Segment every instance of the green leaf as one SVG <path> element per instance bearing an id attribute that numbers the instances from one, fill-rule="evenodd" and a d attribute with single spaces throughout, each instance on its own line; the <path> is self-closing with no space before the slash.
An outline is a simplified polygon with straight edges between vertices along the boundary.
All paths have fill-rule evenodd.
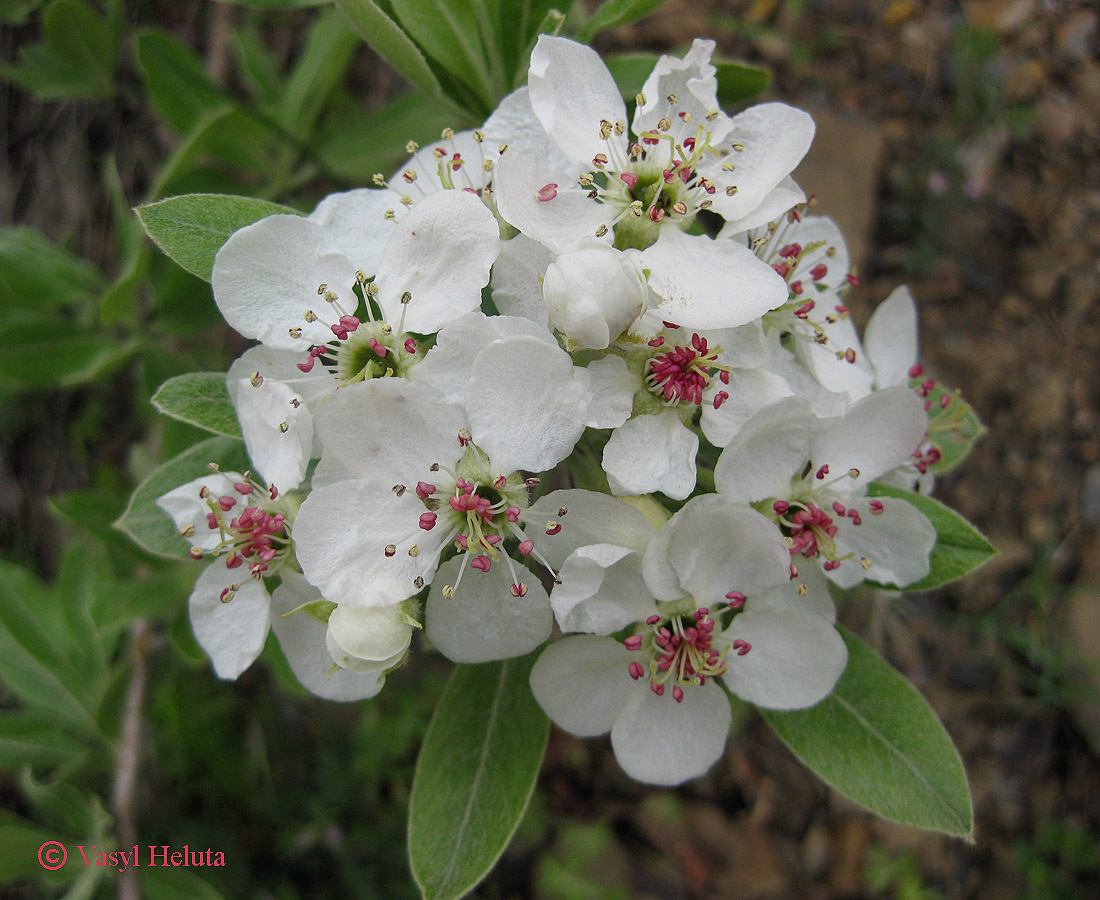
<path id="1" fill-rule="evenodd" d="M 651 13 L 663 4 L 666 0 L 605 0 L 578 34 L 577 39 L 586 43 L 596 34 L 606 29 L 638 20 Z"/>
<path id="2" fill-rule="evenodd" d="M 716 68 L 717 97 L 721 105 L 728 109 L 744 103 L 756 97 L 766 89 L 771 79 L 771 74 L 769 70 L 738 62 L 723 60 L 712 60 Z"/>
<path id="3" fill-rule="evenodd" d="M 189 544 L 177 531 L 170 517 L 156 505 L 156 500 L 171 490 L 208 473 L 210 462 L 218 463 L 224 471 L 243 471 L 249 465 L 243 442 L 229 437 L 214 437 L 195 445 L 153 471 L 135 490 L 126 509 L 114 525 L 141 547 L 154 555 L 177 560 L 186 557 Z"/>
<path id="4" fill-rule="evenodd" d="M 172 867 L 166 868 L 159 864 L 156 868 L 142 867 L 141 882 L 144 894 L 150 900 L 223 900 L 223 896 L 205 880 L 190 872 Z"/>
<path id="5" fill-rule="evenodd" d="M 218 0 L 216 1 L 233 5 L 242 6 L 258 10 L 277 10 L 307 8 L 327 5 L 331 4 L 332 0 Z"/>
<path id="6" fill-rule="evenodd" d="M 480 40 L 478 25 L 479 15 L 474 0 L 402 0 L 394 6 L 395 14 L 410 37 L 432 58 L 453 75 L 474 90 L 490 109 L 494 104 L 496 93 L 489 61 L 492 57 Z"/>
<path id="7" fill-rule="evenodd" d="M 63 615 L 52 591 L 23 568 L 11 563 L 0 561 L 0 679 L 27 705 L 53 711 L 55 715 L 76 725 L 87 727 L 93 723 L 87 709 L 95 698 L 96 687 L 86 675 L 75 668 L 64 644 L 86 636 L 66 635 Z"/>
<path id="8" fill-rule="evenodd" d="M 400 96 L 382 109 L 369 114 L 354 108 L 335 108 L 322 127 L 322 138 L 317 142 L 325 164 L 333 174 L 351 181 L 369 182 L 373 174 L 391 172 L 407 155 L 403 147 L 411 139 L 423 144 L 438 137 L 443 128 L 453 123 L 453 114 L 432 99 L 418 91 Z"/>
<path id="9" fill-rule="evenodd" d="M 937 539 L 931 553 L 929 574 L 917 582 L 904 586 L 905 591 L 928 590 L 965 576 L 996 554 L 996 550 L 989 541 L 961 516 L 932 498 L 894 487 L 875 482 L 869 486 L 868 495 L 895 497 L 910 503 L 928 518 L 937 531 Z"/>
<path id="10" fill-rule="evenodd" d="M 73 97 L 92 99 L 106 99 L 113 93 L 114 43 L 107 21 L 87 4 L 76 0 L 55 0 L 47 10 L 44 19 L 45 39 L 42 43 L 26 46 L 20 52 L 20 65 L 0 64 L 0 75 L 33 92 L 43 99 L 63 99 Z"/>
<path id="11" fill-rule="evenodd" d="M 466 894 L 488 873 L 511 839 L 527 805 L 536 780 L 548 737 L 548 721 L 531 695 L 528 680 L 534 656 L 477 665 L 457 665 L 441 697 L 420 750 L 410 801 L 409 824 L 409 851 L 413 874 L 426 900 L 454 900 Z"/>
<path id="12" fill-rule="evenodd" d="M 732 61 L 712 60 L 716 68 L 717 96 L 720 103 L 724 108 L 734 107 L 756 96 L 765 89 L 770 79 L 770 74 L 767 70 Z M 638 94 L 659 59 L 659 55 L 648 53 L 631 53 L 607 57 L 605 62 L 624 98 L 631 100 Z"/>
<path id="13" fill-rule="evenodd" d="M 835 789 L 879 815 L 901 823 L 970 838 L 973 830 L 973 812 L 968 784 L 960 757 L 934 712 L 914 687 L 866 644 L 840 628 L 849 652 L 848 666 L 831 695 L 809 709 L 789 711 L 760 710 L 766 720 L 803 763 Z"/>
<path id="14" fill-rule="evenodd" d="M 936 378 L 936 383 L 925 399 L 930 403 L 928 437 L 941 454 L 941 458 L 929 466 L 929 470 L 935 474 L 943 473 L 957 466 L 970 452 L 977 441 L 985 434 L 987 430 L 970 405 L 964 401 L 960 391 L 947 388 Z M 918 389 L 925 378 L 910 378 L 910 387 Z M 940 407 L 944 397 L 948 397 L 947 407 Z"/>
<path id="15" fill-rule="evenodd" d="M 106 280 L 98 268 L 48 238 L 37 230 L 27 227 L 9 227 L 0 229 L 0 304 L 7 309 L 18 308 L 30 311 L 39 311 L 44 307 L 79 302 L 99 295 L 106 286 Z"/>
<path id="16" fill-rule="evenodd" d="M 357 31 L 376 53 L 425 93 L 440 100 L 445 100 L 439 82 L 420 50 L 410 37 L 372 0 L 336 0 L 336 4 L 348 17 Z"/>
<path id="17" fill-rule="evenodd" d="M 205 116 L 231 102 L 222 90 L 210 80 L 201 60 L 193 50 L 169 34 L 148 30 L 137 35 L 137 59 L 146 80 L 149 96 L 160 115 L 180 133 L 186 133 Z"/>
<path id="18" fill-rule="evenodd" d="M 40 767 L 55 767 L 78 755 L 87 748 L 87 741 L 68 734 L 59 728 L 57 717 L 52 711 L 26 710 L 6 710 L 0 713 L 0 767 L 15 769 L 25 766 Z"/>
<path id="19" fill-rule="evenodd" d="M 333 8 L 319 15 L 310 27 L 305 46 L 286 83 L 284 94 L 278 108 L 279 121 L 292 133 L 302 139 L 310 138 L 312 130 L 333 91 L 342 82 L 359 43 L 358 35 L 351 28 L 346 17 Z"/>
<path id="20" fill-rule="evenodd" d="M 225 373 L 200 372 L 181 375 L 170 379 L 163 384 L 150 401 L 162 413 L 215 433 L 237 438 L 242 437 L 240 426 L 227 390 Z"/>
<path id="21" fill-rule="evenodd" d="M 0 846 L 5 850 L 0 856 L 0 884 L 19 878 L 40 875 L 42 871 L 38 856 L 39 849 L 46 841 L 56 841 L 59 835 L 4 809 L 0 809 Z"/>
<path id="22" fill-rule="evenodd" d="M 82 329 L 72 325 L 50 320 L 8 322 L 5 331 L 5 352 L 0 355 L 0 383 L 18 387 L 32 387 L 49 385 L 72 386 L 86 383 L 120 364 L 142 346 L 137 338 L 119 340 L 107 332 Z"/>
<path id="23" fill-rule="evenodd" d="M 268 201 L 247 197 L 218 194 L 189 194 L 142 205 L 136 211 L 146 231 L 158 246 L 184 269 L 209 281 L 217 251 L 234 232 L 265 217 L 276 214 L 300 214 L 293 209 Z"/>

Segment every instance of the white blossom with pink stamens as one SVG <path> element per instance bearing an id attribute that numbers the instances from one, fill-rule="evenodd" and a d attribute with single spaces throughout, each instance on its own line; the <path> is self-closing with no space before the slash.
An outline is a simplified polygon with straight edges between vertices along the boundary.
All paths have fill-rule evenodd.
<path id="1" fill-rule="evenodd" d="M 721 677 L 731 690 L 761 706 L 785 709 L 809 706 L 828 694 L 846 665 L 846 648 L 831 623 L 831 599 L 823 616 L 820 595 L 810 602 L 800 602 L 810 592 L 788 582 L 787 548 L 778 530 L 759 513 L 714 495 L 693 499 L 658 530 L 641 553 L 613 558 L 601 546 L 577 548 L 566 562 L 604 563 L 601 584 L 589 573 L 584 587 L 596 586 L 586 598 L 564 584 L 553 591 L 566 594 L 554 608 L 565 628 L 587 621 L 598 634 L 572 636 L 545 649 L 531 673 L 531 684 L 537 700 L 558 725 L 582 737 L 609 732 L 618 762 L 634 779 L 659 784 L 675 784 L 703 773 L 722 753 L 730 722 L 729 702 L 714 680 Z M 608 626 L 619 630 L 634 624 L 633 632 L 622 641 L 597 635 Z M 640 591 L 651 608 L 635 616 Z"/>
<path id="2" fill-rule="evenodd" d="M 619 91 L 600 58 L 589 48 L 568 40 L 543 35 L 532 52 L 528 90 L 511 99 L 513 127 L 518 127 L 525 105 L 529 108 L 526 129 L 542 129 L 558 153 L 533 156 L 509 149 L 498 163 L 494 188 L 498 212 L 509 223 L 556 254 L 572 252 L 584 238 L 603 238 L 620 250 L 634 249 L 649 275 L 649 285 L 661 299 L 661 318 L 695 329 L 730 328 L 750 322 L 787 299 L 781 279 L 744 246 L 685 233 L 700 210 L 710 209 L 745 228 L 763 224 L 805 198 L 788 177 L 812 140 L 813 122 L 807 114 L 782 104 L 761 104 L 731 118 L 717 109 L 711 42 L 697 42 L 685 60 L 664 57 L 646 85 L 634 121 L 634 137 L 627 135 L 625 108 Z M 563 170 L 553 156 L 570 164 Z"/>
<path id="3" fill-rule="evenodd" d="M 805 400 L 789 397 L 765 408 L 749 419 L 732 442 L 722 452 L 715 469 L 716 489 L 736 502 L 755 504 L 774 519 L 788 537 L 794 573 L 803 565 L 818 565 L 840 587 L 851 587 L 865 579 L 905 587 L 929 572 L 929 556 L 936 539 L 935 527 L 911 503 L 890 497 L 866 498 L 868 483 L 902 465 L 923 439 L 927 420 L 921 403 L 908 388 L 894 387 L 872 393 L 853 405 L 843 416 L 823 420 L 814 416 Z"/>

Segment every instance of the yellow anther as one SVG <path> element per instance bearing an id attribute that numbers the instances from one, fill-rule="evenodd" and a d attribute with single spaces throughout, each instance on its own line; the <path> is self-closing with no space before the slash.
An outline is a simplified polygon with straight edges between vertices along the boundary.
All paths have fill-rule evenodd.
<path id="1" fill-rule="evenodd" d="M 403 304 L 407 304 L 411 301 L 412 297 L 411 292 L 406 291 L 401 294 L 400 302 Z"/>
<path id="2" fill-rule="evenodd" d="M 608 232 L 608 228 L 606 224 L 600 224 L 596 230 L 595 234 L 597 237 L 601 237 L 605 236 Z"/>
<path id="3" fill-rule="evenodd" d="M 301 337 L 302 333 L 302 329 L 299 327 L 293 327 L 288 330 L 289 336 L 296 339 Z"/>
<path id="4" fill-rule="evenodd" d="M 671 121 L 667 117 L 663 117 L 657 122 L 657 127 L 659 131 L 666 132 L 671 128 Z"/>
<path id="5" fill-rule="evenodd" d="M 410 140 L 407 143 L 405 148 L 407 153 L 412 154 L 416 153 L 420 149 L 420 145 L 416 141 Z"/>
<path id="6" fill-rule="evenodd" d="M 305 321 L 312 323 L 317 321 L 317 317 L 313 310 L 307 310 L 304 315 Z"/>
<path id="7" fill-rule="evenodd" d="M 476 142 L 481 143 L 484 141 L 485 137 L 484 132 L 479 129 L 473 131 L 473 136 Z"/>
<path id="8" fill-rule="evenodd" d="M 289 429 L 289 423 L 285 421 L 280 423 L 278 427 L 280 432 L 285 434 Z"/>
<path id="9" fill-rule="evenodd" d="M 452 140 L 455 134 L 453 128 L 447 127 L 441 132 L 441 136 L 443 140 Z"/>
<path id="10" fill-rule="evenodd" d="M 678 99 L 677 94 L 671 93 L 666 97 L 667 102 L 671 105 L 675 105 L 678 103 Z"/>
<path id="11" fill-rule="evenodd" d="M 260 387 L 263 383 L 263 378 L 259 371 L 252 372 L 250 379 L 250 384 L 255 388 Z"/>

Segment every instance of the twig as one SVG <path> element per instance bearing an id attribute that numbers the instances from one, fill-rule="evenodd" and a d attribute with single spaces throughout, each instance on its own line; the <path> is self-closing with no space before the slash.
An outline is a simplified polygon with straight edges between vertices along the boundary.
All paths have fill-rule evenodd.
<path id="1" fill-rule="evenodd" d="M 112 800 L 117 837 L 122 848 L 129 849 L 138 843 L 135 816 L 135 799 L 140 761 L 142 722 L 142 715 L 147 677 L 147 662 L 151 632 L 149 624 L 145 619 L 137 619 L 131 624 L 130 633 L 131 644 L 130 653 L 131 670 L 126 696 Z M 142 900 L 137 868 L 130 865 L 121 874 L 119 889 L 119 900 Z"/>

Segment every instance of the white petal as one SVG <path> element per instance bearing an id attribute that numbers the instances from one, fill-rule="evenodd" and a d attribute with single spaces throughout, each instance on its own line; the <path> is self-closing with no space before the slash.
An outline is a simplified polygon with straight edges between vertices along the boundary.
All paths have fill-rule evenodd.
<path id="1" fill-rule="evenodd" d="M 610 355 L 591 363 L 585 368 L 590 376 L 587 417 L 585 424 L 595 428 L 615 428 L 626 422 L 632 411 L 635 393 L 643 387 L 638 375 L 631 373 L 622 357 Z"/>
<path id="2" fill-rule="evenodd" d="M 297 557 L 308 580 L 319 587 L 326 598 L 336 603 L 363 606 L 383 606 L 401 602 L 419 591 L 413 581 L 418 577 L 430 584 L 442 544 L 448 534 L 442 525 L 428 532 L 419 527 L 419 514 L 425 509 L 412 491 L 412 484 L 404 496 L 398 498 L 390 488 L 391 480 L 383 473 L 370 480 L 343 482 L 314 488 L 302 505 L 293 526 Z M 396 548 L 392 556 L 385 556 L 386 547 L 391 544 Z M 417 548 L 414 555 L 409 554 L 414 544 Z"/>
<path id="3" fill-rule="evenodd" d="M 866 327 L 864 337 L 864 348 L 875 370 L 875 381 L 878 388 L 908 384 L 908 371 L 918 359 L 917 311 L 908 287 L 903 285 L 894 290 L 876 309 Z"/>
<path id="4" fill-rule="evenodd" d="M 285 618 L 286 614 L 306 603 L 321 598 L 320 591 L 312 587 L 302 576 L 290 569 L 281 571 L 282 584 L 273 592 L 271 606 L 272 616 L 271 627 L 293 672 L 303 686 L 319 697 L 339 701 L 353 701 L 376 696 L 384 683 L 383 673 L 361 674 L 335 666 L 326 645 L 327 626 L 308 613 L 300 612 Z"/>
<path id="5" fill-rule="evenodd" d="M 419 480 L 424 480 L 431 463 L 452 466 L 463 454 L 456 437 L 466 423 L 459 409 L 446 403 L 442 395 L 429 385 L 409 382 L 399 378 L 383 378 L 346 386 L 322 403 L 315 413 L 315 427 L 325 447 L 325 456 L 334 456 L 341 466 L 358 478 L 375 471 L 393 479 L 392 484 L 404 483 L 411 487 Z"/>
<path id="6" fill-rule="evenodd" d="M 299 216 L 277 215 L 265 218 L 234 233 L 217 253 L 211 278 L 216 302 L 227 322 L 243 336 L 259 340 L 271 347 L 298 350 L 305 354 L 311 344 L 321 344 L 334 338 L 329 327 L 337 318 L 316 291 L 322 282 L 348 303 L 355 300 L 352 289 L 355 283 L 356 266 L 347 257 L 340 246 L 324 227 Z M 314 310 L 320 318 L 308 323 L 304 317 L 307 310 Z M 291 328 L 301 328 L 301 337 L 293 338 L 289 333 Z"/>
<path id="7" fill-rule="evenodd" d="M 744 369 L 751 369 L 766 365 L 770 360 L 772 353 L 771 342 L 758 319 L 747 324 L 734 328 L 713 330 L 704 335 L 712 348 L 721 348 L 717 360 L 724 365 Z"/>
<path id="8" fill-rule="evenodd" d="M 682 703 L 677 703 L 667 687 L 664 696 L 657 696 L 647 687 L 638 686 L 612 728 L 611 739 L 616 758 L 624 772 L 640 782 L 662 785 L 674 785 L 704 774 L 723 752 L 731 721 L 729 701 L 724 691 L 711 681 L 702 686 L 692 686 L 685 689 Z"/>
<path id="9" fill-rule="evenodd" d="M 851 401 L 856 401 L 868 395 L 873 389 L 874 372 L 860 342 L 854 324 L 849 317 L 838 318 L 833 322 L 828 322 L 825 317 L 832 314 L 835 306 L 840 304 L 840 296 L 828 291 L 814 297 L 818 308 L 810 315 L 817 316 L 828 343 L 821 344 L 810 341 L 796 341 L 795 346 L 796 353 L 816 380 L 830 392 L 846 394 Z M 855 354 L 855 362 L 849 362 L 845 354 L 850 348 Z"/>
<path id="10" fill-rule="evenodd" d="M 455 133 L 450 140 L 438 139 L 426 145 L 412 156 L 390 179 L 391 187 L 406 191 L 414 200 L 414 206 L 420 202 L 421 192 L 427 193 L 436 192 L 449 188 L 480 190 L 491 180 L 491 174 L 482 167 L 485 160 L 496 160 L 500 157 L 497 148 L 500 142 L 490 141 L 477 142 L 472 130 Z M 416 186 L 408 186 L 402 179 L 403 174 L 410 169 L 417 173 Z M 396 216 L 401 219 L 401 205 L 393 202 L 396 198 L 391 192 L 391 207 L 397 206 Z M 459 155 L 461 164 L 457 170 L 453 169 L 455 153 Z M 449 184 L 444 184 L 440 177 L 440 170 L 443 166 Z M 442 150 L 447 156 L 437 159 L 435 154 L 437 150 Z"/>
<path id="11" fill-rule="evenodd" d="M 501 243 L 501 251 L 493 267 L 491 278 L 493 300 L 499 312 L 506 316 L 524 317 L 544 326 L 550 321 L 544 300 L 541 280 L 554 256 L 543 245 L 522 234 Z"/>
<path id="12" fill-rule="evenodd" d="M 800 398 L 791 397 L 781 400 L 761 409 L 744 424 L 736 437 L 723 451 L 715 468 L 716 489 L 738 502 L 753 502 L 771 497 L 783 498 L 789 494 L 792 479 L 799 476 L 809 454 L 813 419 L 807 403 Z"/>
<path id="13" fill-rule="evenodd" d="M 749 597 L 789 581 L 790 554 L 782 535 L 773 523 L 751 508 L 730 503 L 700 505 L 690 501 L 660 531 L 669 533 L 667 561 L 676 573 L 683 590 L 700 606 L 710 607 L 725 602 L 726 593 L 737 590 Z M 652 544 L 647 558 L 657 550 Z"/>
<path id="14" fill-rule="evenodd" d="M 829 589 L 829 582 L 819 565 L 799 560 L 797 567 L 799 575 L 797 579 L 752 597 L 748 609 L 755 611 L 766 609 L 777 611 L 792 608 L 798 608 L 819 616 L 831 624 L 836 622 L 836 607 Z M 807 592 L 800 595 L 797 591 L 804 586 Z"/>
<path id="15" fill-rule="evenodd" d="M 590 635 L 576 635 L 551 644 L 540 656 L 533 667 L 530 678 L 531 689 L 538 703 L 558 726 L 577 736 L 590 737 L 608 732 L 637 686 L 628 674 L 628 667 L 635 655 L 614 640 Z"/>
<path id="16" fill-rule="evenodd" d="M 576 489 L 554 491 L 539 499 L 529 508 L 528 515 L 534 522 L 557 521 L 563 526 L 555 535 L 545 535 L 541 529 L 528 531 L 541 555 L 556 569 L 561 567 L 567 557 L 580 547 L 592 544 L 606 543 L 635 550 L 644 550 L 656 531 L 655 526 L 644 513 L 614 497 L 598 492 Z M 568 510 L 564 516 L 557 515 L 562 508 Z"/>
<path id="17" fill-rule="evenodd" d="M 815 470 L 824 464 L 829 466 L 830 481 L 851 469 L 858 469 L 859 477 L 838 480 L 833 489 L 843 493 L 856 493 L 881 474 L 891 470 L 907 460 L 924 438 L 927 420 L 921 401 L 906 387 L 894 387 L 878 391 L 860 400 L 841 418 L 812 437 L 810 458 Z"/>
<path id="18" fill-rule="evenodd" d="M 863 524 L 854 527 L 849 520 L 839 528 L 836 538 L 837 553 L 841 556 L 853 553 L 856 558 L 842 562 L 841 566 L 826 574 L 835 583 L 847 589 L 865 579 L 904 587 L 926 576 L 930 569 L 929 555 L 936 541 L 936 531 L 928 518 L 911 504 L 900 498 L 882 497 L 877 499 L 882 505 L 882 513 L 875 515 L 870 514 L 869 501 L 866 497 L 847 504 L 859 512 Z M 864 570 L 859 563 L 859 558 L 870 559 L 870 567 Z"/>
<path id="19" fill-rule="evenodd" d="M 313 447 L 313 417 L 301 394 L 285 383 L 273 377 L 265 377 L 256 387 L 251 377 L 257 370 L 247 353 L 231 365 L 227 378 L 227 388 L 239 420 L 249 457 L 268 483 L 275 485 L 283 492 L 296 489 L 304 478 Z"/>
<path id="20" fill-rule="evenodd" d="M 458 663 L 475 663 L 521 656 L 531 651 L 550 636 L 553 622 L 549 598 L 536 577 L 524 566 L 513 562 L 515 575 L 527 589 L 525 596 L 517 598 L 512 592 L 513 575 L 505 560 L 493 563 L 489 572 L 466 570 L 453 597 L 449 599 L 442 592 L 443 585 L 455 585 L 462 565 L 469 567 L 469 556 L 463 553 L 440 566 L 427 601 L 426 614 L 426 633 L 429 640 L 448 658 Z"/>
<path id="21" fill-rule="evenodd" d="M 507 144 L 510 152 L 518 153 L 554 170 L 569 171 L 574 166 L 549 138 L 532 109 L 528 86 L 523 86 L 505 97 L 482 127 L 488 145 L 495 149 L 501 144 Z"/>
<path id="22" fill-rule="evenodd" d="M 538 338 L 522 336 L 493 343 L 480 352 L 475 359 L 467 391 L 467 404 L 471 429 L 476 443 L 488 453 L 495 472 L 506 474 L 521 469 L 536 472 L 547 470 L 569 455 L 583 431 L 586 408 L 586 386 L 574 377 L 572 361 L 565 351 Z"/>
<path id="23" fill-rule="evenodd" d="M 583 237 L 594 236 L 601 225 L 609 226 L 614 214 L 609 206 L 588 198 L 587 191 L 576 185 L 571 175 L 541 165 L 521 154 L 509 151 L 502 158 L 497 168 L 494 189 L 499 214 L 504 220 L 529 237 L 539 242 L 558 255 L 574 250 Z M 548 200 L 540 200 L 537 195 L 547 186 L 553 186 L 558 193 Z"/>
<path id="24" fill-rule="evenodd" d="M 812 706 L 830 693 L 846 667 L 847 648 L 837 631 L 827 620 L 809 611 L 795 607 L 781 610 L 769 609 L 755 610 L 750 606 L 735 618 L 723 635 L 732 642 L 740 638 L 752 646 L 743 657 L 732 651 L 727 657 L 729 668 L 722 677 L 733 693 L 752 704 L 771 709 L 797 709 Z"/>
<path id="25" fill-rule="evenodd" d="M 792 389 L 784 378 L 766 369 L 733 369 L 729 385 L 716 384 L 713 388 L 724 390 L 730 396 L 716 410 L 712 403 L 704 403 L 700 422 L 703 432 L 710 443 L 719 448 L 727 446 L 738 434 L 743 425 L 759 410 L 786 397 L 794 395 Z"/>
<path id="26" fill-rule="evenodd" d="M 660 491 L 674 499 L 685 499 L 696 486 L 696 457 L 699 443 L 697 435 L 683 423 L 675 410 L 669 409 L 655 415 L 636 416 L 614 431 L 604 449 L 602 461 L 612 492 L 621 495 L 633 495 Z"/>
<path id="27" fill-rule="evenodd" d="M 234 488 L 234 482 L 240 482 L 243 476 L 237 473 L 210 473 L 176 488 L 157 499 L 156 505 L 169 515 L 178 529 L 182 531 L 190 526 L 194 527 L 195 533 L 188 538 L 181 537 L 181 551 L 186 540 L 188 546 L 195 546 L 205 550 L 214 550 L 222 542 L 219 529 L 209 527 L 207 516 L 211 511 L 207 501 L 200 497 L 201 488 L 207 488 L 214 499 L 229 496 L 237 502 L 225 514 L 230 520 L 239 514 L 244 507 L 241 496 Z"/>
<path id="28" fill-rule="evenodd" d="M 387 243 L 395 228 L 395 220 L 385 218 L 386 211 L 395 206 L 395 197 L 390 190 L 363 188 L 329 195 L 323 199 L 307 219 L 323 226 L 352 264 L 363 270 L 368 277 L 375 274 Z"/>
<path id="29" fill-rule="evenodd" d="M 405 330 L 425 334 L 436 332 L 446 323 L 480 307 L 482 288 L 489 282 L 489 272 L 499 250 L 499 231 L 495 217 L 476 195 L 460 190 L 445 190 L 431 194 L 416 203 L 398 224 L 385 249 L 376 278 L 379 287 L 378 302 L 389 322 L 396 328 L 403 315 Z M 406 291 L 412 296 L 410 302 L 404 306 L 400 300 Z"/>
<path id="30" fill-rule="evenodd" d="M 227 569 L 222 560 L 214 560 L 197 579 L 189 601 L 190 618 L 196 639 L 210 658 L 217 675 L 224 679 L 235 679 L 248 668 L 263 649 L 270 623 L 270 605 L 268 593 L 261 581 L 250 578 L 247 571 Z M 240 586 L 228 603 L 221 602 L 221 593 L 234 582 Z"/>
<path id="31" fill-rule="evenodd" d="M 745 148 L 700 168 L 701 173 L 711 178 L 719 187 L 713 197 L 713 209 L 728 220 L 741 219 L 761 206 L 768 194 L 792 172 L 808 150 L 813 138 L 815 127 L 812 119 L 807 113 L 781 103 L 767 103 L 753 106 L 732 117 L 730 130 L 726 142 L 727 146 L 737 143 Z M 728 174 L 720 169 L 725 161 L 735 163 L 735 171 Z M 726 185 L 735 185 L 738 189 L 732 196 L 725 193 Z"/>
<path id="32" fill-rule="evenodd" d="M 656 131 L 661 118 L 668 118 L 673 125 L 669 133 L 681 143 L 683 138 L 696 136 L 696 130 L 700 123 L 706 122 L 712 144 L 717 145 L 727 135 L 731 120 L 720 111 L 716 95 L 717 91 L 716 68 L 709 62 L 716 43 L 710 40 L 695 39 L 690 50 L 682 59 L 668 55 L 662 55 L 640 91 L 646 97 L 646 103 L 637 107 L 631 128 L 637 136 L 646 131 Z M 678 99 L 674 106 L 667 99 L 671 94 Z"/>
<path id="33" fill-rule="evenodd" d="M 468 385 L 475 358 L 480 351 L 495 341 L 520 336 L 536 337 L 557 349 L 557 341 L 546 327 L 519 316 L 486 316 L 478 310 L 459 317 L 446 325 L 438 334 L 436 343 L 421 362 L 411 369 L 409 379 L 415 382 L 422 382 L 435 388 L 451 403 L 461 406 L 465 404 Z"/>
<path id="34" fill-rule="evenodd" d="M 722 329 L 744 325 L 786 302 L 788 293 L 786 284 L 781 277 L 747 248 L 733 242 L 688 235 L 674 227 L 663 227 L 656 243 L 640 253 L 644 267 L 650 271 L 649 282 L 651 288 L 662 300 L 656 311 L 665 320 L 691 329 Z"/>
<path id="35" fill-rule="evenodd" d="M 582 165 L 590 165 L 590 160 L 598 153 L 607 151 L 609 142 L 600 137 L 600 120 L 625 123 L 626 110 L 618 87 L 598 54 L 589 47 L 564 38 L 541 35 L 532 53 L 528 81 L 531 107 L 549 137 L 569 160 Z M 625 147 L 625 138 L 618 139 Z"/>
<path id="36" fill-rule="evenodd" d="M 780 219 L 790 210 L 806 200 L 805 193 L 791 177 L 787 176 L 774 188 L 765 195 L 756 208 L 737 218 L 729 218 L 719 233 L 720 239 L 740 236 L 746 232 Z"/>
<path id="37" fill-rule="evenodd" d="M 642 556 L 640 552 L 605 543 L 581 547 L 568 557 L 558 573 L 561 583 L 553 589 L 550 600 L 556 618 L 563 632 L 588 632 L 600 635 L 609 635 L 658 612 L 655 603 L 647 589 L 641 573 Z"/>

